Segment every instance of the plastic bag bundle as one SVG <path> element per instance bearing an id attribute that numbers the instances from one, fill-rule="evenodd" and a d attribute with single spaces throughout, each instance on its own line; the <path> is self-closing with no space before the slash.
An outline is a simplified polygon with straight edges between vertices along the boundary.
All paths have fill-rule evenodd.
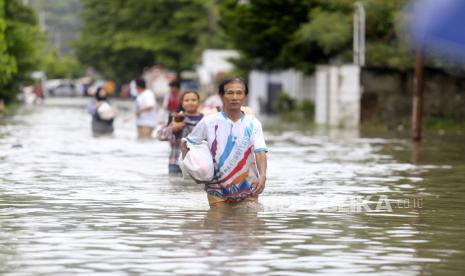
<path id="1" fill-rule="evenodd" d="M 115 118 L 116 116 L 116 109 L 112 106 L 107 103 L 108 102 L 103 102 L 97 109 L 98 114 L 100 117 L 101 118 L 105 120 L 109 120 Z"/>
<path id="2" fill-rule="evenodd" d="M 193 179 L 199 182 L 207 182 L 212 180 L 214 175 L 214 168 L 213 159 L 207 142 L 203 141 L 202 143 L 198 144 L 194 144 L 187 142 L 187 146 L 189 150 L 185 157 L 182 161 L 181 168 L 183 172 L 183 176 L 187 172 Z"/>

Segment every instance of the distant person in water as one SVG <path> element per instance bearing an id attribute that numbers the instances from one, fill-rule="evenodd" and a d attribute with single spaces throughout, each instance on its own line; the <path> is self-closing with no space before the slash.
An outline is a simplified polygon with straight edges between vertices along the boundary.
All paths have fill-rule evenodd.
<path id="1" fill-rule="evenodd" d="M 239 78 L 233 78 L 220 83 L 219 92 L 223 105 L 221 111 L 204 117 L 186 138 L 189 143 L 198 144 L 205 140 L 207 141 L 213 158 L 215 174 L 214 179 L 210 182 L 205 183 L 205 188 L 210 206 L 215 207 L 229 206 L 244 201 L 258 201 L 258 196 L 265 189 L 267 160 L 267 149 L 264 138 L 261 124 L 254 116 L 247 114 L 241 110 L 248 94 L 246 82 Z M 182 147 L 183 157 L 189 151 L 187 144 L 183 142 Z"/>
<path id="2" fill-rule="evenodd" d="M 206 115 L 207 113 L 212 114 L 210 113 L 214 113 L 213 110 L 217 110 L 220 111 L 222 107 L 222 101 L 220 96 L 217 93 L 209 95 L 201 107 L 201 112 Z"/>
<path id="3" fill-rule="evenodd" d="M 170 91 L 169 93 L 164 96 L 163 103 L 163 108 L 169 113 L 177 112 L 178 110 L 181 106 L 181 102 L 180 98 L 181 96 L 180 85 L 179 81 L 175 80 L 174 80 L 169 83 Z"/>
<path id="4" fill-rule="evenodd" d="M 91 126 L 93 135 L 95 136 L 112 134 L 114 130 L 113 125 L 114 118 L 115 118 L 117 113 L 115 108 L 108 99 L 108 95 L 106 91 L 103 87 L 99 87 L 96 91 L 94 96 L 94 100 L 88 105 L 88 111 L 92 116 L 92 121 Z"/>
<path id="5" fill-rule="evenodd" d="M 150 90 L 146 88 L 146 82 L 142 79 L 135 80 L 136 88 L 138 94 L 135 101 L 136 103 L 136 113 L 135 111 L 136 118 L 136 122 L 138 134 L 138 139 L 148 139 L 152 137 L 152 133 L 157 123 L 157 118 L 156 101 L 154 93 Z"/>
<path id="6" fill-rule="evenodd" d="M 159 139 L 164 140 L 169 140 L 171 148 L 169 159 L 168 171 L 170 176 L 182 176 L 182 173 L 178 163 L 179 158 L 181 151 L 181 139 L 186 137 L 203 117 L 203 115 L 199 112 L 200 100 L 199 94 L 195 91 L 186 91 L 180 96 L 181 108 L 180 112 L 172 113 L 171 120 L 166 127 L 159 131 Z"/>

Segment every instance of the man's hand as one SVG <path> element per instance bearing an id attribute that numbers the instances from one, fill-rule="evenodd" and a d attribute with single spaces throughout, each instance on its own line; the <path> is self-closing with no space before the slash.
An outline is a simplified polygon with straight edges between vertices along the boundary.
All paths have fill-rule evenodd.
<path id="1" fill-rule="evenodd" d="M 266 179 L 265 176 L 260 176 L 257 181 L 255 181 L 252 185 L 252 191 L 251 189 L 252 194 L 256 196 L 262 193 L 265 187 L 265 183 Z"/>
<path id="2" fill-rule="evenodd" d="M 186 155 L 189 150 L 188 146 L 187 148 L 187 143 L 184 141 L 182 141 L 181 144 L 181 149 L 182 159 L 184 159 Z"/>

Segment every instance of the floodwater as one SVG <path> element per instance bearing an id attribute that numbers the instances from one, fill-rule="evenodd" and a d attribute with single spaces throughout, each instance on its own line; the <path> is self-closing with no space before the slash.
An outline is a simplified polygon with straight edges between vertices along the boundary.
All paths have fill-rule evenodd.
<path id="1" fill-rule="evenodd" d="M 463 134 L 439 135 L 425 140 L 418 154 L 413 154 L 409 139 L 364 137 L 355 132 L 304 130 L 266 130 L 265 134 L 270 151 L 267 186 L 260 200 L 261 205 L 224 209 L 210 209 L 202 188 L 196 184 L 167 177 L 168 143 L 156 141 L 144 142 L 137 141 L 133 121 L 126 122 L 122 119 L 130 114 L 131 102 L 116 102 L 120 109 L 113 137 L 93 138 L 90 132 L 90 118 L 85 109 L 87 99 L 50 99 L 42 106 L 24 108 L 0 122 L 0 275 L 304 275 L 309 274 L 334 275 L 360 274 L 383 275 L 463 275 L 465 268 L 464 209 L 462 204 L 465 198 L 465 149 Z"/>

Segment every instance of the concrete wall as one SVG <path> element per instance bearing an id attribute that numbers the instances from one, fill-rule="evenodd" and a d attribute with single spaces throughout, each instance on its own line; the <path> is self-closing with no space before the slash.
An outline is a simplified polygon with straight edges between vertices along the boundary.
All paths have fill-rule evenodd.
<path id="1" fill-rule="evenodd" d="M 372 119 L 379 119 L 384 122 L 394 124 L 404 121 L 411 117 L 412 107 L 413 85 L 413 72 L 401 72 L 393 70 L 373 68 L 363 68 L 361 74 L 361 81 L 363 88 L 361 103 L 361 118 L 362 122 Z M 457 119 L 465 119 L 465 76 L 461 77 L 451 75 L 439 70 L 429 69 L 425 69 L 424 116 L 426 117 L 430 116 Z"/>
<path id="2" fill-rule="evenodd" d="M 316 90 L 315 107 L 315 123 L 332 127 L 339 127 L 358 128 L 360 121 L 360 97 L 361 93 L 360 80 L 360 67 L 355 65 L 335 65 L 329 66 L 318 66 L 316 73 L 316 82 L 317 86 Z"/>

